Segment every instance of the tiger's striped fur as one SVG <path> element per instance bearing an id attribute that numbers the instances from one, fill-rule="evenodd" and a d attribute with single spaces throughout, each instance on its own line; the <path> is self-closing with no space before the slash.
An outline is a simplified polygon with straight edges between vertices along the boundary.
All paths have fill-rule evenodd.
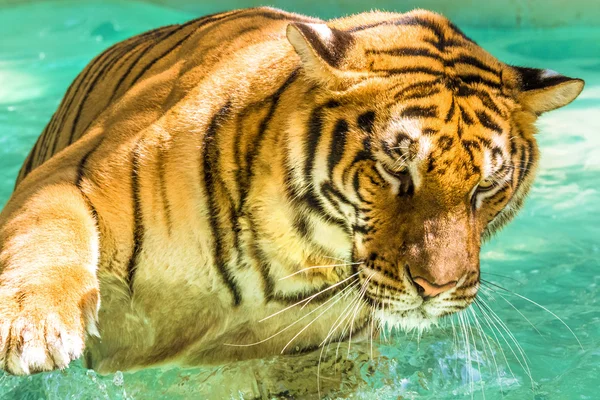
<path id="1" fill-rule="evenodd" d="M 364 335 L 372 318 L 382 325 L 422 330 L 440 317 L 467 307 L 477 295 L 480 241 L 510 219 L 518 209 L 532 181 L 538 157 L 533 125 L 539 114 L 570 103 L 583 88 L 583 82 L 546 71 L 508 66 L 492 57 L 443 17 L 420 9 L 406 14 L 371 12 L 326 22 L 269 8 L 256 8 L 218 14 L 148 32 L 117 44 L 94 59 L 75 80 L 22 167 L 13 196 L 0 216 L 0 368 L 19 375 L 65 366 L 86 351 L 86 364 L 103 372 L 166 363 L 194 365 L 316 349 L 325 342 Z M 422 295 L 427 281 L 436 294 Z"/>

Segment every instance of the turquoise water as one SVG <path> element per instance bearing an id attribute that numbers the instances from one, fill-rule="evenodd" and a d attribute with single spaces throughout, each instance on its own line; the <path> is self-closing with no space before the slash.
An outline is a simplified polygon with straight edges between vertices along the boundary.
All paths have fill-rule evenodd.
<path id="1" fill-rule="evenodd" d="M 551 30 L 485 31 L 462 26 L 468 34 L 501 60 L 521 65 L 549 68 L 586 80 L 586 89 L 575 103 L 540 119 L 541 169 L 529 199 L 519 217 L 482 250 L 482 277 L 515 292 L 518 296 L 493 287 L 497 293 L 483 291 L 482 297 L 499 316 L 492 318 L 494 331 L 477 314 L 486 334 L 480 335 L 471 313 L 464 317 L 469 326 L 463 330 L 455 324 L 458 337 L 455 341 L 451 325 L 426 334 L 421 338 L 400 334 L 375 342 L 372 361 L 369 344 L 342 345 L 338 352 L 345 357 L 336 363 L 335 348 L 329 349 L 321 365 L 320 394 L 331 398 L 386 399 L 447 399 L 464 397 L 478 399 L 597 399 L 600 374 L 600 30 L 568 28 Z M 113 43 L 150 28 L 191 19 L 192 15 L 140 3 L 98 2 L 87 1 L 82 4 L 63 2 L 44 2 L 0 9 L 0 206 L 9 198 L 18 169 L 27 153 L 48 120 L 70 82 L 94 55 Z M 74 363 L 68 370 L 22 378 L 0 375 L 0 399 L 157 398 L 316 398 L 318 392 L 315 365 L 319 353 L 284 359 L 273 358 L 211 368 L 150 370 L 101 376 Z M 524 296 L 550 310 L 569 326 L 583 346 L 555 316 L 519 296 Z M 502 320 L 511 334 L 499 325 Z"/>

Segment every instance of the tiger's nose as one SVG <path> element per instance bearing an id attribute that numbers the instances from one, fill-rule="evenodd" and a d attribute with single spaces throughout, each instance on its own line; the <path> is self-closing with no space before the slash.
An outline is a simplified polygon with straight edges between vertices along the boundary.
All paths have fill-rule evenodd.
<path id="1" fill-rule="evenodd" d="M 442 284 L 438 284 L 431 282 L 424 278 L 420 277 L 416 277 L 412 279 L 415 286 L 419 295 L 425 299 L 437 296 L 438 295 L 455 287 L 458 281 L 450 281 Z"/>

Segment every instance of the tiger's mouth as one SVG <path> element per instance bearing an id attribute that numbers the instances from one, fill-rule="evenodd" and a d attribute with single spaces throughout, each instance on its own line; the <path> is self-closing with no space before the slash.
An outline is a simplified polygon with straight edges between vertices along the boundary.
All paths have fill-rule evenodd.
<path id="1" fill-rule="evenodd" d="M 438 324 L 440 318 L 462 310 L 469 306 L 470 301 L 459 293 L 465 280 L 459 281 L 456 286 L 452 289 L 431 297 L 423 296 L 409 274 L 397 276 L 381 270 L 363 267 L 360 274 L 363 285 L 362 294 L 365 301 L 371 307 L 373 317 L 379 321 L 381 328 L 387 330 L 397 329 L 407 332 L 415 330 L 422 332 Z"/>

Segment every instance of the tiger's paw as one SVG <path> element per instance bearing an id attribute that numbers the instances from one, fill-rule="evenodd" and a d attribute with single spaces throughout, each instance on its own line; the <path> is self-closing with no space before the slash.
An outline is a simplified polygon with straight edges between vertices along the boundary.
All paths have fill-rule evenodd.
<path id="1" fill-rule="evenodd" d="M 97 312 L 99 303 L 97 292 L 78 302 L 68 296 L 61 296 L 57 298 L 47 297 L 29 292 L 29 294 L 18 293 L 12 296 L 4 293 L 0 287 L 0 369 L 15 375 L 27 375 L 39 372 L 66 368 L 69 363 L 82 355 L 85 343 L 86 332 L 91 335 L 99 336 L 96 326 Z"/>

